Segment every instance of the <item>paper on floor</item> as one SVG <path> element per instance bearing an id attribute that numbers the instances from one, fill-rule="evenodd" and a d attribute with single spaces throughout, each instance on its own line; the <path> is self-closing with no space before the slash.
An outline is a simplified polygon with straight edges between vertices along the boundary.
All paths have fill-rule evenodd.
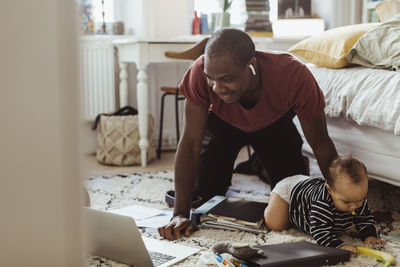
<path id="1" fill-rule="evenodd" d="M 112 210 L 110 212 L 131 217 L 134 219 L 138 227 L 144 227 L 157 228 L 161 226 L 166 225 L 170 220 L 172 216 L 172 211 L 166 210 L 162 210 L 136 205 L 132 205 L 120 209 Z"/>

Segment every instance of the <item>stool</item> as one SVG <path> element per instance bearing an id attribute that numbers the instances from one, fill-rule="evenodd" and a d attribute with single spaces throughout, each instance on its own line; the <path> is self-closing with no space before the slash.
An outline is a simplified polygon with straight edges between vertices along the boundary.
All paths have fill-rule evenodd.
<path id="1" fill-rule="evenodd" d="M 166 96 L 170 95 L 174 95 L 175 97 L 175 117 L 176 131 L 176 135 L 177 143 L 178 143 L 180 138 L 179 121 L 179 107 L 178 103 L 180 100 L 184 100 L 185 98 L 180 90 L 176 87 L 177 88 L 169 87 L 162 87 L 160 90 L 164 92 L 161 98 L 161 110 L 160 117 L 159 136 L 157 154 L 158 159 L 160 159 L 161 155 L 162 139 L 163 123 L 164 111 L 164 101 Z"/>
<path id="2" fill-rule="evenodd" d="M 176 133 L 177 141 L 178 143 L 180 138 L 179 129 L 179 114 L 178 101 L 186 99 L 177 87 L 161 87 L 161 91 L 164 92 L 161 98 L 161 105 L 160 122 L 159 139 L 157 151 L 157 156 L 159 160 L 161 156 L 162 138 L 163 119 L 164 113 L 164 100 L 167 95 L 175 95 L 175 107 Z M 204 53 L 205 46 L 209 38 L 208 37 L 197 43 L 192 47 L 186 50 L 181 52 L 167 51 L 163 54 L 167 57 L 178 59 L 189 60 L 195 60 Z"/>

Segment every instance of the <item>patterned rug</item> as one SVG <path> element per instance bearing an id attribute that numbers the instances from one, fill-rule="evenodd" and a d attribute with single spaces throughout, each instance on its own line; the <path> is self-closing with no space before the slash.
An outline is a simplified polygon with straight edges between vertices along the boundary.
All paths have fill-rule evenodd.
<path id="1" fill-rule="evenodd" d="M 168 190 L 173 188 L 173 171 L 150 173 L 135 173 L 127 175 L 122 175 L 91 177 L 84 182 L 89 193 L 91 201 L 91 207 L 102 210 L 112 210 L 135 204 L 158 209 L 168 209 L 164 199 L 164 193 Z M 205 229 L 201 229 L 188 238 L 183 238 L 175 242 L 199 248 L 200 252 L 175 265 L 179 267 L 190 266 L 195 266 L 202 252 L 208 251 L 214 242 L 225 240 L 250 243 L 251 245 L 272 244 L 300 241 L 307 241 L 314 242 L 310 237 L 295 229 L 291 229 L 281 232 L 270 232 L 266 234 L 255 234 L 244 232 Z M 379 181 L 371 180 L 369 184 L 368 201 L 375 213 L 378 232 L 382 234 L 400 234 L 400 208 L 398 204 L 400 199 L 400 188 Z M 255 176 L 234 174 L 232 185 L 229 189 L 228 196 L 264 202 L 268 202 L 269 198 L 270 187 Z M 349 267 L 360 266 L 383 266 L 379 262 L 372 258 L 361 255 L 351 255 L 351 260 L 347 263 L 336 265 Z M 88 261 L 88 266 L 104 266 L 121 267 L 126 265 L 98 257 L 90 257 Z M 384 246 L 378 248 L 395 256 L 397 262 L 400 266 L 400 244 L 389 242 Z M 354 230 L 340 237 L 347 243 L 357 245 L 363 245 Z M 313 160 L 310 165 L 311 176 L 321 176 L 316 164 Z M 146 232 L 145 235 L 155 238 L 159 238 L 157 233 Z"/>

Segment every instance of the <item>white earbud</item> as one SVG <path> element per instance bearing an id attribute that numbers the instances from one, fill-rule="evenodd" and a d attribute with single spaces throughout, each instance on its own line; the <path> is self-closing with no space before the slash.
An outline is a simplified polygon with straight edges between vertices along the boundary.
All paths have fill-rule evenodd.
<path id="1" fill-rule="evenodd" d="M 249 66 L 249 67 L 251 70 L 254 76 L 256 75 L 256 72 L 254 67 L 251 63 Z"/>

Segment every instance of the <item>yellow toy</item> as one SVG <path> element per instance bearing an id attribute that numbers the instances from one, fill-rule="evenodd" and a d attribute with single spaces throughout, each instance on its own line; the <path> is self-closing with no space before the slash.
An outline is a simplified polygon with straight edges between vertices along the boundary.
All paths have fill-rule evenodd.
<path id="1" fill-rule="evenodd" d="M 394 263 L 395 261 L 394 257 L 390 254 L 385 252 L 369 248 L 360 246 L 357 246 L 357 248 L 358 252 L 364 255 L 376 258 L 378 260 L 384 262 L 384 263 L 383 267 L 387 267 Z"/>

